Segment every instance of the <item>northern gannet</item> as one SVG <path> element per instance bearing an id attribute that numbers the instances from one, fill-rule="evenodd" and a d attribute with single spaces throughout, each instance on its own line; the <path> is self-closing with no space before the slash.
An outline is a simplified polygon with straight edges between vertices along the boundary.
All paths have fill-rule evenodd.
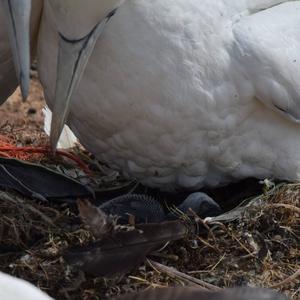
<path id="1" fill-rule="evenodd" d="M 48 296 L 39 289 L 28 282 L 24 280 L 14 277 L 4 273 L 0 272 L 0 299 L 7 300 L 54 300 Z"/>
<path id="2" fill-rule="evenodd" d="M 129 176 L 134 176 L 146 185 L 172 190 L 179 188 L 195 189 L 205 186 L 216 186 L 247 177 L 265 178 L 269 177 L 294 181 L 300 178 L 300 106 L 300 86 L 298 82 L 300 73 L 300 1 L 268 0 L 203 0 L 199 6 L 199 0 L 129 0 L 125 1 L 71 0 L 46 0 L 38 44 L 38 66 L 48 105 L 54 110 L 54 121 L 52 127 L 52 144 L 54 148 L 65 120 L 83 144 L 100 159 Z"/>

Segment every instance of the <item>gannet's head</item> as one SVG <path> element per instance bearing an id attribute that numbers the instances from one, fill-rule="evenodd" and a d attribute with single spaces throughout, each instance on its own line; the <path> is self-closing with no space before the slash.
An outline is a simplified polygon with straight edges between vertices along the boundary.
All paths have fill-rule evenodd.
<path id="1" fill-rule="evenodd" d="M 15 66 L 16 74 L 20 84 L 23 97 L 23 99 L 27 99 L 29 88 L 30 57 L 30 22 L 31 4 L 31 0 L 0 0 L 0 4 L 3 10 L 6 17 L 6 22 Z"/>
<path id="2" fill-rule="evenodd" d="M 48 0 L 47 4 L 50 11 L 59 36 L 59 48 L 56 83 L 55 95 L 51 128 L 50 142 L 53 150 L 55 149 L 62 130 L 68 115 L 72 93 L 78 84 L 98 38 L 105 28 L 106 24 L 114 13 L 117 7 L 121 5 L 124 0 Z"/>
<path id="3" fill-rule="evenodd" d="M 191 194 L 181 203 L 181 205 L 177 208 L 188 215 L 190 214 L 190 209 L 195 213 L 201 218 L 217 216 L 217 215 L 221 214 L 222 211 L 219 205 L 210 197 L 206 194 L 201 192 L 195 192 Z"/>

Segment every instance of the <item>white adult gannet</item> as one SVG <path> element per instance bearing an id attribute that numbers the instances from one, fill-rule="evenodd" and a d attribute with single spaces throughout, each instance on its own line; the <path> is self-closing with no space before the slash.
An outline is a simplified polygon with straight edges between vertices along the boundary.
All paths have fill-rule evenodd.
<path id="1" fill-rule="evenodd" d="M 3 300 L 54 300 L 44 293 L 39 289 L 28 282 L 18 278 L 10 276 L 10 275 L 0 272 L 0 299 Z"/>
<path id="2" fill-rule="evenodd" d="M 300 83 L 300 1 L 268 0 L 202 0 L 200 5 L 198 0 L 126 0 L 109 20 L 105 17 L 121 3 L 117 1 L 104 11 L 99 0 L 64 0 L 46 1 L 39 41 L 39 71 L 48 104 L 53 109 L 57 119 L 52 127 L 52 145 L 55 145 L 63 124 L 69 112 L 68 123 L 82 143 L 100 159 L 128 175 L 140 179 L 144 184 L 165 189 L 185 188 L 194 189 L 204 186 L 215 186 L 246 177 L 266 178 L 271 177 L 293 181 L 300 179 Z M 105 22 L 105 27 L 99 38 L 97 32 Z M 87 58 L 92 51 L 91 57 L 86 65 Z"/>
<path id="3" fill-rule="evenodd" d="M 2 104 L 14 91 L 20 83 L 23 98 L 26 99 L 28 94 L 29 86 L 30 56 L 30 49 L 33 54 L 36 48 L 37 37 L 43 1 L 37 0 L 33 0 L 31 5 L 31 0 L 0 0 L 0 104 Z"/>

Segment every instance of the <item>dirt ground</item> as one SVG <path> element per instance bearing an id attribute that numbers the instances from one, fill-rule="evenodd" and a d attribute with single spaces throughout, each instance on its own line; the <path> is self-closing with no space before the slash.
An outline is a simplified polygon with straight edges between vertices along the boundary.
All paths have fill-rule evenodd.
<path id="1" fill-rule="evenodd" d="M 218 287 L 224 287 L 244 285 L 272 287 L 285 293 L 295 300 L 300 299 L 300 184 L 283 184 L 270 191 L 265 188 L 260 196 L 260 204 L 249 208 L 240 219 L 227 222 L 217 222 L 204 226 L 200 233 L 183 240 L 172 243 L 162 250 L 149 256 L 151 260 L 164 265 L 164 268 L 147 261 L 128 274 L 111 278 L 94 277 L 73 266 L 68 265 L 63 257 L 66 250 L 74 246 L 84 246 L 94 239 L 92 234 L 84 228 L 78 217 L 78 211 L 75 203 L 55 202 L 44 203 L 33 199 L 25 198 L 13 191 L 0 191 L 0 240 L 0 270 L 25 279 L 36 285 L 56 299 L 110 299 L 112 296 L 149 288 L 193 284 L 199 284 L 200 280 Z M 1 118 L 0 129 L 0 136 L 3 141 L 8 141 L 18 146 L 38 146 L 47 144 L 47 137 L 43 131 L 43 118 L 42 109 L 45 103 L 38 79 L 32 78 L 30 98 L 23 104 L 17 91 L 0 109 Z M 77 155 L 94 168 L 94 178 L 88 179 L 97 190 L 98 198 L 105 199 L 130 191 L 145 191 L 169 199 L 176 196 L 162 195 L 139 186 L 136 182 L 126 180 L 103 165 L 96 163 L 93 157 L 84 151 L 76 149 Z M 32 157 L 34 162 L 50 165 L 55 169 L 67 168 L 74 175 L 77 167 L 64 160 L 46 157 Z M 232 193 L 221 192 L 228 197 L 233 199 Z M 169 267 L 177 269 L 165 269 Z"/>
<path id="2" fill-rule="evenodd" d="M 14 93 L 4 105 L 0 106 L 1 123 L 0 134 L 4 134 L 6 135 L 11 131 L 11 137 L 13 140 L 17 139 L 17 143 L 24 145 L 35 145 L 45 143 L 46 136 L 43 131 L 43 116 L 42 109 L 45 105 L 45 101 L 43 95 L 41 87 L 38 80 L 34 79 L 31 83 L 28 101 L 22 103 L 19 90 Z"/>

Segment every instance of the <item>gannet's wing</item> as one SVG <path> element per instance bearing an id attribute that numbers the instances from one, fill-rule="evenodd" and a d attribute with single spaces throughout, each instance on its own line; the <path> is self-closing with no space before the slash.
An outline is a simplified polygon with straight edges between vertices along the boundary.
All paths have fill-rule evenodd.
<path id="1" fill-rule="evenodd" d="M 256 97 L 266 105 L 275 111 L 282 114 L 295 121 L 300 120 L 300 1 L 289 1 L 243 17 L 233 24 L 233 35 L 234 41 L 230 50 L 233 62 L 245 76 L 253 85 Z"/>

